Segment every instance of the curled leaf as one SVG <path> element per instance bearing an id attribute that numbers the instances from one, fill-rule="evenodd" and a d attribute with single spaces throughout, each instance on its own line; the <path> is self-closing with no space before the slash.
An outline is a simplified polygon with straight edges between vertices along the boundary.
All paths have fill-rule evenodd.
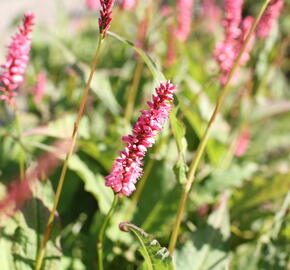
<path id="1" fill-rule="evenodd" d="M 167 248 L 161 246 L 158 241 L 151 236 L 143 230 L 135 225 L 130 223 L 123 222 L 119 224 L 120 230 L 126 232 L 133 232 L 138 239 L 141 245 L 140 252 L 145 259 L 146 267 L 143 269 L 154 270 L 173 270 L 174 268 L 173 264 L 172 259 Z"/>

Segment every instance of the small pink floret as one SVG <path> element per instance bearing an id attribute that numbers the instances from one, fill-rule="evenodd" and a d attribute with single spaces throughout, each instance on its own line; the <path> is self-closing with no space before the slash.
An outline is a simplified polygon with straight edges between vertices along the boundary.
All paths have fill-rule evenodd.
<path id="1" fill-rule="evenodd" d="M 148 102 L 149 110 L 141 110 L 141 115 L 138 119 L 133 129 L 132 135 L 124 136 L 122 139 L 126 145 L 125 149 L 121 151 L 119 157 L 116 158 L 110 174 L 106 178 L 106 186 L 111 187 L 117 193 L 121 193 L 126 196 L 129 196 L 135 189 L 135 185 L 142 174 L 143 159 L 149 147 L 152 147 L 155 141 L 155 137 L 159 131 L 163 129 L 163 125 L 168 118 L 172 107 L 173 95 L 177 87 L 168 81 L 164 83 L 161 83 L 159 88 L 156 88 L 156 94 L 152 96 L 152 101 Z"/>

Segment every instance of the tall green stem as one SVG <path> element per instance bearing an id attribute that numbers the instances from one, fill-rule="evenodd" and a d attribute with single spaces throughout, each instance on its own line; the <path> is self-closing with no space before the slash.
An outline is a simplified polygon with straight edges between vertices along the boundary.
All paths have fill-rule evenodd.
<path id="1" fill-rule="evenodd" d="M 104 222 L 102 224 L 98 237 L 97 245 L 98 259 L 98 270 L 103 270 L 103 241 L 106 229 L 111 217 L 114 212 L 115 209 L 118 202 L 118 195 L 116 194 L 115 193 L 114 198 L 111 207 L 108 213 L 105 218 Z"/>
<path id="2" fill-rule="evenodd" d="M 210 132 L 223 104 L 226 95 L 230 87 L 231 81 L 233 77 L 239 66 L 240 60 L 254 32 L 269 3 L 271 0 L 265 0 L 265 1 L 255 21 L 250 30 L 244 43 L 230 72 L 226 82 L 217 101 L 214 111 L 210 119 L 204 134 L 201 140 L 194 158 L 192 161 L 189 171 L 188 180 L 184 187 L 181 198 L 177 215 L 174 226 L 169 245 L 169 251 L 172 256 L 173 254 L 177 239 L 180 227 L 181 221 L 188 197 L 190 190 L 195 179 L 195 174 L 209 138 Z"/>
<path id="3" fill-rule="evenodd" d="M 40 270 L 42 265 L 43 259 L 44 258 L 46 245 L 50 237 L 53 225 L 55 215 L 59 201 L 64 182 L 66 173 L 68 168 L 68 164 L 71 157 L 74 151 L 78 133 L 79 125 L 84 112 L 85 106 L 87 102 L 88 95 L 90 87 L 99 58 L 102 40 L 100 35 L 98 42 L 95 56 L 92 63 L 89 78 L 84 89 L 83 97 L 82 98 L 77 117 L 74 127 L 71 140 L 71 145 L 68 153 L 66 156 L 61 173 L 56 192 L 53 205 L 44 234 L 44 237 L 36 259 L 35 270 Z"/>
<path id="4" fill-rule="evenodd" d="M 15 123 L 17 134 L 18 140 L 20 143 L 21 145 L 21 133 L 22 133 L 20 117 L 19 111 L 17 105 L 13 106 L 13 107 L 15 114 Z M 20 147 L 20 151 L 18 159 L 19 164 L 20 176 L 20 180 L 23 180 L 25 175 L 25 155 L 24 151 L 22 147 Z"/>

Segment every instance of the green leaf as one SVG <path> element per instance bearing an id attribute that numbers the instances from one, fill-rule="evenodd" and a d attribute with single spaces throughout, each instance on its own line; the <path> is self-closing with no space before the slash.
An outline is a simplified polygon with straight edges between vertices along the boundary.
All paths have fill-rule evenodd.
<path id="1" fill-rule="evenodd" d="M 182 191 L 182 185 L 176 185 L 173 189 L 168 192 L 160 201 L 158 201 L 150 213 L 142 224 L 142 228 L 147 231 L 150 231 L 155 234 L 160 234 L 165 235 L 163 234 L 169 232 L 168 224 L 172 224 L 176 217 L 176 213 L 178 209 L 180 198 Z"/>
<path id="2" fill-rule="evenodd" d="M 236 191 L 233 195 L 231 205 L 232 205 L 231 209 L 233 217 L 239 217 L 243 213 L 248 213 L 250 209 L 254 208 L 266 201 L 275 199 L 285 195 L 288 192 L 290 183 L 290 173 L 286 174 L 282 174 L 274 176 L 274 178 L 263 178 L 259 177 L 252 179 L 252 181 L 243 186 L 243 188 Z"/>
<path id="3" fill-rule="evenodd" d="M 121 108 L 114 95 L 112 91 L 111 85 L 109 79 L 101 73 L 96 71 L 94 75 L 94 78 L 91 85 L 93 91 L 107 108 L 109 110 L 114 114 L 118 114 Z M 84 79 L 88 78 L 91 67 L 84 63 L 79 61 L 78 57 L 76 57 L 72 51 L 60 40 L 56 36 L 50 35 L 50 39 L 49 41 L 53 43 L 56 47 L 60 49 L 67 62 L 71 64 L 71 65 L 75 64 L 81 69 L 85 76 Z"/>
<path id="4" fill-rule="evenodd" d="M 45 125 L 36 127 L 35 128 L 24 131 L 22 135 L 25 136 L 37 135 L 53 137 L 58 138 L 70 138 L 72 134 L 75 121 L 76 121 L 77 116 L 74 114 L 67 114 L 62 117 L 61 117 L 54 121 L 52 121 Z M 79 136 L 84 138 L 88 138 L 89 136 L 89 121 L 87 116 L 84 116 L 80 124 L 79 131 Z M 28 143 L 32 145 L 35 143 L 33 139 L 30 143 L 28 139 Z"/>
<path id="5" fill-rule="evenodd" d="M 241 164 L 242 165 L 233 164 L 227 168 L 225 169 L 220 169 L 218 168 L 214 170 L 213 171 L 210 177 L 206 181 L 205 186 L 201 186 L 205 191 L 206 192 L 213 192 L 218 193 L 226 189 L 234 187 L 241 187 L 244 182 L 249 179 L 253 177 L 253 175 L 258 169 L 258 168 L 257 164 L 248 162 L 249 163 Z"/>
<path id="6" fill-rule="evenodd" d="M 144 231 L 140 228 L 130 223 L 120 223 L 119 228 L 123 231 L 128 232 L 132 232 L 137 238 L 141 246 L 139 250 L 145 260 L 147 270 L 173 270 L 174 268 L 171 256 L 170 256 L 169 252 L 165 247 L 161 247 L 158 241 L 154 239 Z"/>
<path id="7" fill-rule="evenodd" d="M 176 250 L 175 264 L 177 270 L 221 270 L 228 269 L 228 260 L 229 255 L 226 247 L 226 243 L 230 235 L 230 227 L 227 203 L 227 194 L 224 194 L 219 205 L 209 217 L 206 225 L 199 228 L 191 234 L 191 241 L 186 242 L 180 250 Z"/>
<path id="8" fill-rule="evenodd" d="M 99 204 L 100 210 L 102 213 L 106 214 L 110 208 L 111 204 L 113 200 L 113 193 L 111 189 L 105 186 L 105 182 L 103 177 L 101 175 L 97 174 L 95 175 L 83 161 L 76 155 L 75 155 L 70 158 L 69 163 L 69 168 L 77 173 L 77 174 L 84 182 L 85 186 L 85 190 L 90 193 L 95 197 Z"/>
<path id="9" fill-rule="evenodd" d="M 47 222 L 49 214 L 49 210 L 52 206 L 53 190 L 49 182 L 37 182 L 36 183 L 32 190 L 33 197 L 25 203 L 25 205 L 22 210 L 17 213 L 14 217 L 8 220 L 5 220 L 1 226 L 0 235 L 0 251 L 1 265 L 1 270 L 29 270 L 34 269 L 34 265 L 37 252 L 37 249 L 40 245 Z M 60 269 L 61 253 L 59 238 L 59 226 L 58 221 L 55 221 L 54 229 L 51 237 L 47 244 L 46 253 L 44 260 L 43 270 L 56 269 Z"/>
<path id="10" fill-rule="evenodd" d="M 156 64 L 148 54 L 140 48 L 134 45 L 134 43 L 126 39 L 115 33 L 108 31 L 107 33 L 111 36 L 125 44 L 131 46 L 142 58 L 148 67 L 154 78 L 157 84 L 161 83 L 159 82 L 161 81 L 165 81 L 165 77 L 161 71 L 157 66 Z"/>
<path id="11" fill-rule="evenodd" d="M 187 182 L 187 177 L 186 172 L 188 171 L 188 167 L 185 161 L 185 158 L 187 146 L 185 135 L 186 132 L 184 124 L 176 118 L 176 110 L 174 110 L 170 115 L 170 121 L 174 137 L 176 141 L 177 146 L 179 155 L 178 160 L 174 167 L 174 171 L 177 179 L 179 183 L 183 184 Z"/>

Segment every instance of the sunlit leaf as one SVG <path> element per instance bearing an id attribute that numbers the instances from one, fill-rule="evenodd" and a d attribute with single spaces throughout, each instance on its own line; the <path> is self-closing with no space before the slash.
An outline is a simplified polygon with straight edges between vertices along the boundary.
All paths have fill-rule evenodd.
<path id="1" fill-rule="evenodd" d="M 207 224 L 198 229 L 191 234 L 191 239 L 182 246 L 181 249 L 176 249 L 174 259 L 177 270 L 223 270 L 228 268 L 229 264 L 229 255 L 227 247 L 227 241 L 230 235 L 230 227 L 227 204 L 227 194 L 224 194 L 219 204 L 212 214 L 208 218 Z"/>
<path id="2" fill-rule="evenodd" d="M 154 270 L 174 270 L 172 259 L 168 251 L 165 247 L 161 247 L 158 241 L 141 229 L 133 224 L 129 223 L 121 223 L 119 226 L 122 231 L 128 232 L 132 232 L 136 237 L 141 245 L 140 252 L 145 259 L 146 267 L 141 269 Z"/>

